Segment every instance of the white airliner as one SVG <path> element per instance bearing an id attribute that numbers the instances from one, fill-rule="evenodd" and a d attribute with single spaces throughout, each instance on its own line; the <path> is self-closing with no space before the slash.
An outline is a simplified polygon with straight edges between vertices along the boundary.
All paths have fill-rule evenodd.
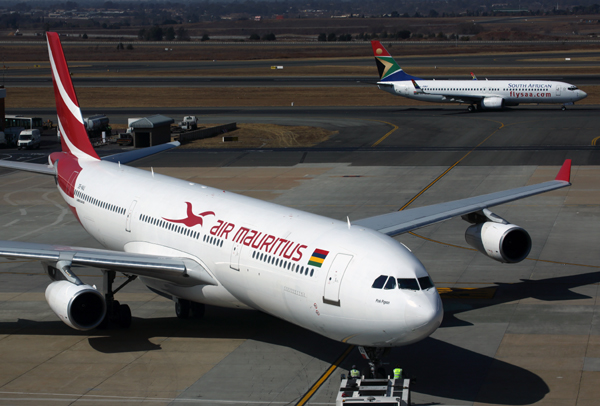
<path id="1" fill-rule="evenodd" d="M 562 110 L 566 109 L 565 105 L 570 105 L 585 98 L 587 94 L 574 85 L 563 82 L 539 80 L 477 80 L 472 72 L 473 80 L 425 80 L 406 74 L 379 41 L 371 41 L 374 55 L 380 78 L 377 84 L 379 88 L 392 94 L 422 101 L 438 103 L 467 103 L 469 111 L 488 109 L 500 109 L 506 106 L 516 106 L 522 103 L 563 103 Z"/>
<path id="2" fill-rule="evenodd" d="M 565 161 L 556 179 L 543 183 L 456 201 L 386 214 L 350 223 L 320 216 L 127 166 L 128 162 L 179 145 L 175 143 L 110 156 L 100 159 L 89 142 L 60 41 L 56 33 L 47 32 L 62 150 L 49 155 L 49 165 L 0 161 L 0 166 L 54 176 L 59 193 L 80 223 L 105 249 L 8 241 L 0 241 L 0 257 L 39 259 L 52 280 L 46 291 L 47 302 L 61 320 L 73 329 L 88 330 L 110 322 L 126 327 L 132 322 L 129 307 L 114 300 L 114 272 L 122 272 L 130 280 L 137 277 L 154 292 L 174 300 L 178 317 L 202 316 L 205 304 L 218 306 L 260 310 L 335 340 L 358 345 L 376 357 L 385 348 L 413 343 L 430 335 L 441 324 L 443 313 L 441 300 L 425 268 L 409 249 L 390 237 L 459 215 L 472 224 L 467 231 L 467 241 L 486 255 L 500 262 L 519 262 L 529 254 L 531 241 L 527 231 L 494 215 L 486 208 L 570 185 L 570 160 Z M 104 273 L 103 289 L 99 290 L 82 282 L 72 270 L 74 266 L 97 267 Z"/>

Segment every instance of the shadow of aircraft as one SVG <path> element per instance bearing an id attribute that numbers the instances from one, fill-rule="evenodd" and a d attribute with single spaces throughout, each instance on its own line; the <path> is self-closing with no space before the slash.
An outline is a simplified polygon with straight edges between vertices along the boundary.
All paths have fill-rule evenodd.
<path id="1" fill-rule="evenodd" d="M 201 320 L 181 320 L 174 317 L 152 318 L 134 318 L 131 329 L 97 330 L 90 332 L 75 331 L 57 320 L 39 322 L 24 320 L 16 322 L 0 322 L 0 334 L 36 335 L 41 336 L 63 336 L 67 335 L 88 336 L 88 343 L 98 352 L 109 354 L 146 351 L 161 351 L 161 345 L 152 342 L 154 337 L 243 339 L 256 341 L 262 348 L 286 347 L 332 365 L 348 346 L 260 312 L 252 311 L 207 307 L 205 318 Z M 549 389 L 540 377 L 524 369 L 436 339 L 430 338 L 414 345 L 394 349 L 390 357 L 402 360 L 403 367 L 413 376 L 420 378 L 416 390 L 427 395 L 467 401 L 485 401 L 492 404 L 524 405 L 541 400 Z M 521 397 L 503 396 L 499 389 L 498 398 L 483 399 L 478 395 L 486 377 L 493 371 L 501 371 L 510 377 L 510 392 L 522 393 Z M 349 369 L 353 363 L 363 363 L 357 349 L 341 364 L 339 374 Z M 251 377 L 253 365 L 248 363 L 247 375 Z M 235 369 L 246 367 L 236 364 Z"/>
<path id="2" fill-rule="evenodd" d="M 461 299 L 459 294 L 451 298 L 444 297 L 442 293 L 442 300 L 444 304 L 444 317 L 441 327 L 448 327 L 469 326 L 473 324 L 459 319 L 455 315 L 468 311 L 530 298 L 545 301 L 565 301 L 587 299 L 591 297 L 571 291 L 571 289 L 600 282 L 600 272 L 589 273 L 536 280 L 527 280 L 523 279 L 517 283 L 495 283 L 496 292 L 490 299 Z M 478 296 L 478 291 L 489 291 L 491 286 L 468 290 L 470 296 Z M 454 291 L 460 293 L 460 289 Z"/>
<path id="3" fill-rule="evenodd" d="M 203 320 L 181 320 L 174 317 L 143 318 L 135 317 L 131 329 L 96 330 L 89 332 L 75 331 L 59 321 L 34 321 L 0 322 L 0 334 L 55 336 L 75 335 L 87 336 L 90 346 L 99 352 L 108 354 L 162 350 L 161 345 L 153 342 L 155 337 L 240 339 L 254 341 L 264 348 L 286 347 L 332 365 L 348 346 L 258 311 L 238 310 L 208 306 Z M 430 337 L 418 343 L 406 347 L 394 348 L 389 359 L 401 360 L 402 366 L 410 376 L 420 378 L 414 389 L 419 393 L 435 397 L 493 404 L 524 405 L 541 401 L 550 390 L 539 376 L 523 368 Z M 455 317 L 462 312 L 528 298 L 549 301 L 581 300 L 589 297 L 570 291 L 574 288 L 600 282 L 600 272 L 536 280 L 523 280 L 517 283 L 496 283 L 496 294 L 490 299 L 467 299 L 463 298 L 443 299 L 447 310 L 442 327 L 472 325 Z M 363 362 L 357 350 L 353 351 L 340 366 L 342 370 Z"/>

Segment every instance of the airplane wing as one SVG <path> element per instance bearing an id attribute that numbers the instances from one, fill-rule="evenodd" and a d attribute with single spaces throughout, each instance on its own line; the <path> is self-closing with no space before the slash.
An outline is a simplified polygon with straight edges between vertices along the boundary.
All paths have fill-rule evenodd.
<path id="1" fill-rule="evenodd" d="M 104 157 L 101 158 L 101 160 L 106 161 L 117 163 L 126 164 L 134 161 L 140 159 L 177 147 L 181 144 L 177 141 L 167 143 L 145 148 L 133 150 Z"/>
<path id="2" fill-rule="evenodd" d="M 441 96 L 445 99 L 448 99 L 449 101 L 463 103 L 477 103 L 486 97 L 482 95 L 466 95 L 446 94 L 442 92 L 432 92 L 427 90 L 422 89 L 415 80 L 411 80 L 414 88 L 414 94 L 423 94 Z"/>
<path id="3" fill-rule="evenodd" d="M 40 174 L 55 176 L 55 171 L 54 167 L 46 164 L 38 164 L 26 162 L 11 161 L 5 160 L 0 160 L 0 167 L 24 171 L 32 172 Z"/>
<path id="4" fill-rule="evenodd" d="M 494 193 L 411 209 L 399 211 L 367 218 L 352 222 L 351 224 L 373 229 L 390 236 L 394 236 L 455 217 L 476 212 L 491 207 L 564 187 L 570 186 L 570 174 L 571 160 L 567 159 L 561 168 L 555 180 Z"/>
<path id="5" fill-rule="evenodd" d="M 59 261 L 66 261 L 72 266 L 84 266 L 115 271 L 167 281 L 180 285 L 188 286 L 199 285 L 217 285 L 216 280 L 197 262 L 187 258 L 182 258 L 129 253 L 118 251 L 46 244 L 42 244 L 13 241 L 0 241 L 0 257 L 12 259 L 24 259 L 37 260 L 53 264 Z"/>

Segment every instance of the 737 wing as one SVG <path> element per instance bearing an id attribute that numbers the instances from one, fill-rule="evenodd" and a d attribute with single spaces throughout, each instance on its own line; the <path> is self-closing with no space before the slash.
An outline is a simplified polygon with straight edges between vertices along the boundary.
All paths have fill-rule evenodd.
<path id="1" fill-rule="evenodd" d="M 432 92 L 426 89 L 421 88 L 413 78 L 412 82 L 414 89 L 413 94 L 423 94 L 441 96 L 454 102 L 469 103 L 477 103 L 486 97 L 482 95 L 465 95 L 447 94 L 443 92 Z"/>
<path id="2" fill-rule="evenodd" d="M 567 159 L 564 163 L 554 181 L 541 183 L 469 198 L 411 209 L 404 210 L 353 221 L 353 225 L 361 226 L 375 230 L 390 236 L 394 236 L 455 217 L 479 212 L 490 207 L 561 188 L 570 186 L 570 176 L 571 160 Z"/>

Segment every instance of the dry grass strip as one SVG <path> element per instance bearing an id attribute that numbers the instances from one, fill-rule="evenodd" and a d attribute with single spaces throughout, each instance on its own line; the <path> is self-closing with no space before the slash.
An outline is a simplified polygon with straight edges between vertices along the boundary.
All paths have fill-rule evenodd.
<path id="1" fill-rule="evenodd" d="M 233 88 L 229 87 L 217 88 L 92 88 L 82 87 L 77 90 L 79 102 L 83 109 L 88 108 L 191 108 L 214 107 L 274 107 L 291 106 L 292 101 L 296 107 L 307 106 L 412 106 L 433 104 L 395 96 L 380 90 L 376 86 L 368 87 L 355 87 L 251 87 Z M 54 96 L 52 88 L 7 88 L 6 108 L 50 108 L 55 106 Z M 581 88 L 588 93 L 588 97 L 578 104 L 600 104 L 600 86 L 585 86 Z"/>
<path id="2" fill-rule="evenodd" d="M 198 140 L 183 145 L 179 148 L 278 148 L 301 147 L 310 147 L 326 140 L 338 132 L 326 130 L 322 128 L 305 126 L 287 126 L 271 124 L 240 123 L 237 130 L 227 133 L 227 135 L 238 137 L 238 141 L 232 142 L 223 142 L 222 136 L 215 137 Z"/>

